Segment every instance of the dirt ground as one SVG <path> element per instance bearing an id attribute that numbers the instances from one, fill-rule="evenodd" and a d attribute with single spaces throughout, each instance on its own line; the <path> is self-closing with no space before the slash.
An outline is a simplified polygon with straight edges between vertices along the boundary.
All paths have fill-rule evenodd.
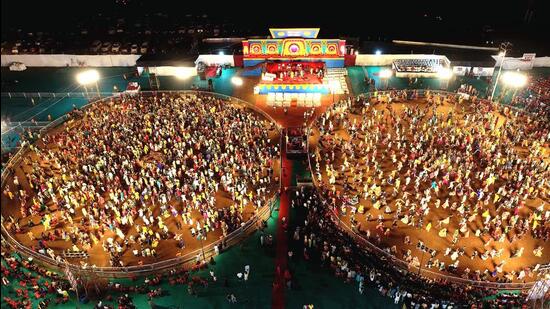
<path id="1" fill-rule="evenodd" d="M 453 215 L 453 210 L 434 207 L 433 199 L 430 205 L 430 211 L 421 229 L 398 222 L 398 227 L 392 230 L 390 235 L 386 236 L 376 229 L 378 216 L 382 215 L 384 219 L 384 228 L 391 227 L 395 210 L 395 199 L 391 197 L 393 186 L 386 186 L 385 190 L 389 197 L 388 202 L 393 211 L 388 214 L 384 213 L 384 208 L 377 209 L 373 207 L 370 200 L 359 199 L 359 203 L 354 207 L 365 206 L 365 214 L 355 214 L 355 219 L 361 223 L 361 232 L 369 230 L 371 234 L 370 241 L 375 244 L 376 234 L 380 235 L 381 240 L 379 247 L 388 247 L 397 246 L 397 257 L 402 258 L 404 253 L 410 248 L 412 255 L 423 261 L 423 269 L 430 254 L 422 255 L 422 251 L 416 248 L 419 239 L 429 248 L 437 251 L 436 258 L 448 265 L 454 263 L 449 256 L 443 256 L 447 247 L 452 247 L 452 236 L 459 224 L 459 216 L 452 216 L 449 225 L 437 227 L 439 221 Z M 546 243 L 541 239 L 534 239 L 529 233 L 513 243 L 507 237 L 503 243 L 494 240 L 489 236 L 475 237 L 475 231 L 483 227 L 483 219 L 479 215 L 475 221 L 469 222 L 468 226 L 470 233 L 468 238 L 461 237 L 454 248 L 464 248 L 466 253 L 458 258 L 459 262 L 458 273 L 453 275 L 461 274 L 468 267 L 472 273 L 478 269 L 482 272 L 486 269 L 493 271 L 498 264 L 505 260 L 504 273 L 514 271 L 518 272 L 525 267 L 533 267 L 537 264 L 546 264 L 550 262 L 550 243 Z M 386 149 L 379 146 L 377 159 L 385 175 L 394 168 Z M 469 259 L 474 249 L 483 252 L 493 249 L 504 249 L 503 255 L 493 260 L 490 256 L 485 261 L 478 257 Z M 424 100 L 418 100 L 401 103 L 393 103 L 392 108 L 399 114 L 403 112 L 406 107 L 424 106 L 428 103 Z M 539 198 L 528 200 L 527 205 L 520 212 L 520 217 L 527 217 L 535 208 L 540 206 L 544 201 Z M 319 146 L 320 131 L 315 127 L 309 141 L 310 151 L 315 151 Z M 437 108 L 437 112 L 446 115 L 451 111 L 456 114 L 459 108 L 454 104 L 447 102 Z M 352 139 L 344 128 L 335 129 L 336 135 L 348 141 Z M 511 252 L 523 246 L 525 251 L 521 257 L 511 258 Z M 324 163 L 321 164 L 322 183 L 328 186 L 328 178 L 325 171 Z M 532 250 L 540 245 L 544 247 L 542 257 L 535 257 Z M 341 217 L 344 223 L 351 227 L 349 210 L 347 214 Z M 437 234 L 442 227 L 447 227 L 447 237 L 441 237 Z M 351 114 L 350 119 L 356 119 L 359 126 L 362 120 L 360 114 Z M 337 180 L 336 184 L 337 190 L 343 191 L 343 181 Z M 342 164 L 342 159 L 337 156 L 333 166 L 338 167 Z M 499 126 L 503 124 L 506 116 L 497 113 L 499 117 Z M 379 104 L 374 107 L 381 110 L 386 108 L 386 104 Z M 425 228 L 429 221 L 433 225 L 429 233 Z M 497 212 L 491 202 L 489 206 L 492 214 Z M 410 238 L 410 244 L 405 244 L 404 240 L 407 234 Z M 435 266 L 428 270 L 441 273 Z M 371 221 L 366 220 L 367 214 L 372 214 Z M 527 153 L 526 149 L 517 149 L 521 153 Z M 313 175 L 315 170 L 314 161 L 312 160 Z M 549 148 L 545 153 L 548 161 Z M 347 179 L 352 179 L 351 175 L 346 175 Z M 545 210 L 549 208 L 547 200 Z M 527 282 L 535 278 L 526 278 Z M 357 140 L 353 142 L 358 144 Z"/>
<path id="2" fill-rule="evenodd" d="M 156 249 L 157 257 L 135 257 L 132 252 L 133 249 L 140 249 L 139 244 L 126 248 L 121 259 L 125 266 L 154 263 L 184 255 L 201 248 L 201 243 L 196 237 L 192 237 L 190 230 L 192 226 L 183 225 L 181 229 L 177 228 L 175 218 L 171 216 L 167 218 L 163 218 L 170 231 L 176 234 L 181 234 L 185 244 L 185 248 L 181 249 L 176 246 L 178 242 L 174 239 L 160 240 Z M 40 222 L 42 216 L 29 216 L 25 218 L 21 218 L 19 202 L 16 197 L 12 202 L 5 194 L 1 194 L 2 214 L 6 220 L 5 225 L 9 230 L 10 224 L 8 218 L 11 217 L 18 221 L 21 228 L 21 233 L 12 234 L 17 241 L 30 248 L 36 247 L 44 228 Z M 99 267 L 110 266 L 108 253 L 104 251 L 101 244 L 110 237 L 116 240 L 117 236 L 114 232 L 107 229 L 103 237 L 88 251 L 89 257 L 85 259 L 72 258 L 68 260 L 72 263 L 86 263 L 90 266 L 95 265 Z M 26 165 L 23 161 L 15 168 L 15 173 L 18 177 L 22 186 L 30 195 L 29 199 L 32 199 L 34 193 L 25 177 L 25 172 L 30 172 L 31 167 Z M 216 195 L 216 207 L 220 209 L 227 208 L 234 204 L 229 194 L 220 187 Z M 47 242 L 48 246 L 54 250 L 55 254 L 62 254 L 63 251 L 71 248 L 70 241 L 58 240 Z M 202 241 L 202 245 L 206 246 L 222 237 L 222 229 L 217 229 L 208 233 L 206 239 Z M 269 137 L 272 144 L 279 144 L 281 134 L 273 125 Z M 252 217 L 255 210 L 250 202 L 244 209 L 243 216 L 245 221 Z M 273 162 L 274 179 L 280 179 L 280 159 L 276 158 Z M 278 181 L 273 181 L 267 195 L 268 199 L 276 194 L 279 186 Z M 137 235 L 137 231 L 132 227 L 122 229 L 126 237 Z M 54 151 L 59 151 L 54 145 L 45 145 L 37 141 L 36 146 L 43 149 L 48 148 Z M 33 153 L 29 153 L 31 161 L 37 161 L 41 164 L 49 164 Z M 49 135 L 62 130 L 69 124 L 65 123 L 51 131 Z M 153 211 L 153 216 L 160 216 L 160 204 L 156 205 Z M 60 223 L 55 229 L 64 229 L 68 228 L 69 223 Z M 195 221 L 202 216 L 195 209 L 192 214 Z M 171 201 L 179 212 L 181 209 L 181 202 Z M 134 224 L 143 225 L 142 219 L 137 215 Z M 13 174 L 7 182 L 13 189 Z M 36 239 L 31 240 L 27 234 L 30 230 Z M 74 221 L 77 225 L 80 220 L 80 216 L 75 216 Z M 34 226 L 29 228 L 28 224 L 32 219 Z M 72 126 L 80 125 L 77 120 Z M 231 103 L 241 108 L 241 104 Z M 56 178 L 62 175 L 55 175 Z"/>

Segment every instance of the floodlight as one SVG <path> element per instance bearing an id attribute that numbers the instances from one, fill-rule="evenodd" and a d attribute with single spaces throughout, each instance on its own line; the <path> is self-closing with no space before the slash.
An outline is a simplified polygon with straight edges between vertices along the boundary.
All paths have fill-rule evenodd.
<path id="1" fill-rule="evenodd" d="M 225 55 L 224 54 L 223 50 L 222 52 L 221 50 L 218 54 L 221 56 Z"/>
<path id="2" fill-rule="evenodd" d="M 194 75 L 193 74 L 192 72 L 193 68 L 191 68 L 179 67 L 175 69 L 175 76 L 179 79 L 187 79 Z"/>
<path id="3" fill-rule="evenodd" d="M 78 83 L 82 85 L 86 85 L 96 83 L 99 79 L 100 78 L 99 74 L 97 70 L 88 70 L 80 73 L 76 76 Z"/>
<path id="4" fill-rule="evenodd" d="M 517 72 L 505 72 L 502 77 L 503 82 L 508 86 L 515 88 L 519 88 L 525 86 L 527 82 L 527 76 L 524 74 Z"/>
<path id="5" fill-rule="evenodd" d="M 243 84 L 243 79 L 239 77 L 235 76 L 231 78 L 231 82 L 236 86 L 242 86 Z"/>
<path id="6" fill-rule="evenodd" d="M 392 70 L 390 69 L 385 69 L 381 70 L 379 74 L 380 78 L 390 78 L 393 74 Z"/>
<path id="7" fill-rule="evenodd" d="M 376 50 L 375 53 L 377 55 L 381 55 L 382 54 L 381 50 Z"/>
<path id="8" fill-rule="evenodd" d="M 451 69 L 442 67 L 438 70 L 437 75 L 437 77 L 441 79 L 449 79 L 452 77 L 453 73 Z"/>

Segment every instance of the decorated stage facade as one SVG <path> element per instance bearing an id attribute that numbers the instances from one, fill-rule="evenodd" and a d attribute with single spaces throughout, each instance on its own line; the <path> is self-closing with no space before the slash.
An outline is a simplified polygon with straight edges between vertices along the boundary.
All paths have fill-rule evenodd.
<path id="1" fill-rule="evenodd" d="M 344 68 L 345 40 L 335 39 L 318 39 L 319 28 L 294 28 L 288 29 L 270 28 L 271 38 L 267 39 L 253 39 L 243 40 L 243 57 L 244 75 L 253 76 L 262 76 L 261 81 L 255 89 L 255 93 L 266 94 L 270 92 L 313 93 L 320 93 L 327 94 L 331 92 L 330 86 L 324 78 L 328 68 Z"/>
<path id="2" fill-rule="evenodd" d="M 250 67 L 268 61 L 285 60 L 308 61 L 324 61 L 327 67 L 344 67 L 345 40 L 335 39 L 316 39 L 320 28 L 286 29 L 270 28 L 272 39 L 253 39 L 243 40 L 243 63 L 244 67 Z"/>

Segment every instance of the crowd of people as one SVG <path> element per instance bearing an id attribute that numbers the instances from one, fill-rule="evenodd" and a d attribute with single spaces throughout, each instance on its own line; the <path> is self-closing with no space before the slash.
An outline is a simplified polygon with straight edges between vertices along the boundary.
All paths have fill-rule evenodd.
<path id="1" fill-rule="evenodd" d="M 57 274 L 35 264 L 32 259 L 27 260 L 23 259 L 16 254 L 11 255 L 7 249 L 2 247 L 1 258 L 1 262 L 2 287 L 9 286 L 13 287 L 14 295 L 7 293 L 5 295 L 3 289 L 2 301 L 10 308 L 16 309 L 27 308 L 38 308 L 42 309 L 46 308 L 51 304 L 59 304 L 67 302 L 69 298 L 70 283 Z M 33 299 L 37 305 L 33 307 Z"/>
<path id="2" fill-rule="evenodd" d="M 550 116 L 550 77 L 532 77 L 527 86 L 516 94 L 511 103 L 512 106 L 524 109 L 530 112 L 545 114 L 546 116 Z"/>
<path id="3" fill-rule="evenodd" d="M 95 261 L 108 262 L 112 266 L 128 266 L 122 255 L 130 251 L 140 265 L 144 259 L 158 256 L 158 246 L 163 242 L 175 239 L 180 250 L 186 248 L 186 241 L 194 241 L 200 238 L 214 240 L 213 231 L 222 237 L 241 226 L 260 207 L 265 205 L 276 186 L 275 160 L 279 155 L 277 131 L 273 123 L 244 107 L 209 95 L 195 94 L 160 94 L 152 96 L 123 97 L 97 103 L 88 110 L 74 112 L 70 121 L 59 130 L 41 137 L 39 144 L 29 146 L 30 150 L 21 163 L 22 173 L 16 173 L 10 183 L 4 187 L 3 214 L 8 208 L 13 210 L 9 216 L 4 215 L 9 230 L 38 252 L 61 260 L 61 249 L 86 253 L 102 247 L 106 254 Z M 54 248 L 49 243 L 61 241 L 66 245 L 56 244 Z M 84 266 L 93 266 L 82 260 Z"/>
<path id="4" fill-rule="evenodd" d="M 306 80 L 310 77 L 316 77 L 319 81 L 323 79 L 325 72 L 324 64 L 320 62 L 306 63 L 308 62 L 290 62 L 286 63 L 273 63 L 267 64 L 266 72 L 275 75 L 274 80 L 279 81 L 295 81 Z"/>
<path id="5" fill-rule="evenodd" d="M 12 253 L 10 249 L 2 247 L 2 263 L 1 267 L 3 292 L 2 301 L 8 308 L 19 309 L 36 308 L 43 309 L 66 303 L 70 301 L 78 301 L 82 303 L 88 303 L 93 299 L 96 309 L 109 309 L 118 308 L 130 309 L 141 308 L 134 303 L 134 299 L 138 294 L 146 295 L 150 308 L 155 308 L 154 299 L 168 295 L 167 286 L 187 286 L 187 291 L 190 296 L 196 296 L 206 290 L 209 284 L 215 284 L 217 279 L 211 269 L 209 278 L 202 276 L 197 272 L 216 263 L 211 259 L 209 263 L 197 262 L 193 268 L 189 270 L 182 268 L 175 268 L 165 273 L 160 273 L 142 278 L 131 278 L 130 283 L 122 283 L 118 281 L 92 279 L 78 276 L 77 280 L 80 293 L 80 300 L 75 300 L 75 290 L 64 276 L 40 266 L 32 258 L 24 259 L 16 253 Z M 244 270 L 247 278 L 250 272 L 250 266 L 246 265 Z M 227 277 L 226 276 L 221 284 L 228 288 Z"/>
<path id="6" fill-rule="evenodd" d="M 381 105 L 375 105 L 381 98 L 361 98 L 345 100 L 331 107 L 315 123 L 319 133 L 318 146 L 312 154 L 314 176 L 336 212 L 347 219 L 354 230 L 378 245 L 388 245 L 387 241 L 405 228 L 430 233 L 432 238 L 448 244 L 446 248 L 431 251 L 425 261 L 420 261 L 419 254 L 398 244 L 389 248 L 392 254 L 413 266 L 453 273 L 467 279 L 506 282 L 531 280 L 537 276 L 536 270 L 547 261 L 544 245 L 550 237 L 550 211 L 547 206 L 550 169 L 548 146 L 550 139 L 550 123 L 548 119 L 515 112 L 503 117 L 490 111 L 494 105 L 459 103 L 453 98 L 428 93 L 423 104 L 407 105 L 400 111 L 391 104 L 392 97 Z M 487 259 L 494 267 L 476 269 L 460 265 L 468 260 L 483 265 Z M 513 262 L 524 255 L 529 255 L 536 263 L 531 266 Z M 484 247 L 469 246 L 471 238 L 483 239 Z M 410 247 L 412 239 L 406 234 L 400 243 Z M 524 250 L 524 241 L 534 243 L 533 251 Z M 444 109 L 445 104 L 459 108 Z M 508 244 L 507 249 L 495 247 L 502 247 L 504 243 Z"/>
<path id="7" fill-rule="evenodd" d="M 391 103 L 419 100 L 419 91 L 393 91 L 388 95 L 344 100 L 330 107 L 314 124 L 319 135 L 318 146 L 311 155 L 313 171 L 319 191 L 300 190 L 293 192 L 292 206 L 306 208 L 306 219 L 290 235 L 305 260 L 317 259 L 338 277 L 357 284 L 359 293 L 363 294 L 367 286 L 374 287 L 397 304 L 404 303 L 411 307 L 471 305 L 496 292 L 437 280 L 426 280 L 387 261 L 387 257 L 362 246 L 358 238 L 342 229 L 336 217 L 344 218 L 356 233 L 383 248 L 387 240 L 405 228 L 425 232 L 443 240 L 447 247 L 439 251 L 422 246 L 430 254 L 423 260 L 407 247 L 385 246 L 386 253 L 406 262 L 412 269 L 423 268 L 457 275 L 466 279 L 505 282 L 523 282 L 536 278 L 539 265 L 523 265 L 514 269 L 507 264 L 528 255 L 541 263 L 548 260 L 545 245 L 550 237 L 550 211 L 547 206 L 550 171 L 548 148 L 550 141 L 550 124 L 544 113 L 530 114 L 504 109 L 487 102 L 471 105 L 457 97 L 426 92 L 424 102 L 397 109 Z M 273 124 L 243 107 L 209 95 L 158 94 L 151 96 L 124 97 L 98 103 L 88 110 L 73 112 L 70 121 L 59 130 L 40 137 L 22 161 L 20 170 L 3 189 L 3 204 L 12 209 L 4 223 L 14 235 L 40 253 L 61 261 L 63 250 L 89 254 L 99 247 L 111 266 L 129 266 L 129 254 L 141 263 L 159 255 L 159 244 L 173 240 L 180 251 L 187 246 L 187 239 L 213 239 L 212 235 L 226 235 L 241 226 L 257 209 L 265 204 L 277 185 L 274 159 L 279 158 L 278 137 Z M 56 294 L 56 302 L 67 302 L 69 285 L 54 274 L 27 261 L 5 256 L 3 250 L 2 278 L 16 277 L 24 287 L 16 293 L 23 301 L 8 297 L 3 300 L 13 308 L 30 307 L 30 291 L 47 306 L 46 294 Z M 140 286 L 128 287 L 113 285 L 110 289 L 125 292 L 147 292 L 150 299 L 164 294 L 162 289 L 149 289 L 160 281 L 159 275 Z M 191 296 L 195 286 L 206 284 L 204 279 L 189 277 L 187 272 L 173 272 L 170 284 L 187 284 Z M 491 261 L 494 267 L 472 269 L 463 265 L 466 260 Z M 495 297 L 494 304 L 523 304 L 520 299 Z M 45 284 L 19 268 L 27 268 L 52 280 Z M 480 248 L 466 244 L 470 238 L 482 239 L 486 244 Z M 121 296 L 119 306 L 133 308 L 129 296 Z M 236 276 L 246 282 L 250 270 L 246 268 Z M 525 250 L 523 243 L 527 240 L 536 244 L 532 250 Z M 406 234 L 400 242 L 409 247 L 412 239 Z M 513 244 L 507 250 L 494 247 L 498 243 Z M 521 107 L 536 106 L 529 96 Z M 533 86 L 540 99 L 549 94 Z M 292 282 L 289 270 L 284 270 L 289 288 Z M 235 295 L 227 294 L 228 303 L 237 303 Z M 535 112 L 546 106 L 538 99 Z M 211 271 L 211 281 L 218 281 Z M 459 108 L 444 109 L 450 104 Z M 272 238 L 260 241 L 271 244 Z"/>
<path id="8" fill-rule="evenodd" d="M 350 284 L 356 285 L 358 293 L 365 295 L 366 288 L 373 288 L 377 290 L 391 302 L 400 306 L 404 304 L 409 308 L 483 308 L 483 304 L 496 308 L 502 305 L 508 308 L 518 308 L 525 303 L 525 295 L 521 294 L 512 295 L 506 294 L 499 295 L 496 290 L 470 287 L 466 285 L 459 285 L 444 281 L 423 279 L 414 272 L 401 269 L 381 255 L 364 246 L 351 235 L 341 228 L 332 212 L 332 205 L 318 193 L 316 189 L 302 187 L 291 194 L 292 207 L 305 211 L 305 216 L 300 219 L 293 231 L 289 232 L 295 258 L 311 262 L 319 263 L 328 269 L 338 278 Z"/>

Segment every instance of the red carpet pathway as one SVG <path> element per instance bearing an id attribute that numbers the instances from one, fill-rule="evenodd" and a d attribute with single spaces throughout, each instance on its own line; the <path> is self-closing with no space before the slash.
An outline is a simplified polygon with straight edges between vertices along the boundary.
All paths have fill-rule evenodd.
<path id="1" fill-rule="evenodd" d="M 284 275 L 285 271 L 287 268 L 288 240 L 286 228 L 289 222 L 289 198 L 285 189 L 291 186 L 292 166 L 292 161 L 288 160 L 286 156 L 286 149 L 284 141 L 281 146 L 282 175 L 280 203 L 276 239 L 275 279 L 273 283 L 272 300 L 272 308 L 285 308 L 285 291 L 286 287 Z M 286 218 L 286 223 L 283 227 L 282 221 L 283 217 Z"/>

